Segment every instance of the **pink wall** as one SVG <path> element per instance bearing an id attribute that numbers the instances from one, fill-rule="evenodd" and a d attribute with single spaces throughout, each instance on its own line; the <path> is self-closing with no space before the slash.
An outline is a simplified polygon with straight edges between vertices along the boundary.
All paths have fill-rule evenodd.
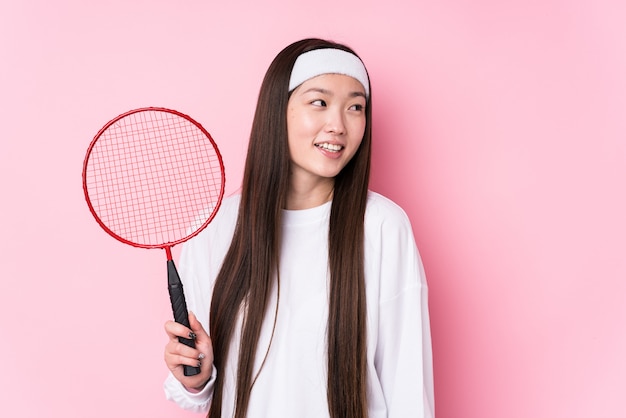
<path id="1" fill-rule="evenodd" d="M 624 1 L 603 0 L 346 1 L 324 0 L 303 3 L 281 0 L 240 2 L 31 0 L 0 3 L 0 145 L 0 226 L 3 288 L 0 309 L 0 417 L 189 417 L 164 400 L 160 384 L 165 376 L 162 323 L 170 317 L 162 252 L 133 249 L 113 241 L 94 223 L 83 200 L 80 177 L 83 157 L 92 135 L 112 116 L 139 106 L 168 106 L 191 114 L 213 133 L 225 156 L 229 192 L 238 186 L 249 127 L 261 78 L 274 53 L 291 41 L 311 35 L 337 39 L 352 45 L 367 62 L 374 85 L 376 146 L 372 187 L 400 203 L 411 217 L 430 283 L 438 418 L 574 418 L 626 416 L 626 38 Z"/>

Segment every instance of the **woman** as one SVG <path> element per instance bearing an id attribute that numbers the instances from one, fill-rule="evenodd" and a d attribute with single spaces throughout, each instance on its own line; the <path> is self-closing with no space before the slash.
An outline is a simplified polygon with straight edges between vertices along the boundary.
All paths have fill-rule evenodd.
<path id="1" fill-rule="evenodd" d="M 348 47 L 319 39 L 306 39 L 287 46 L 272 62 L 263 81 L 252 127 L 241 192 L 224 200 L 220 211 L 208 228 L 185 245 L 179 264 L 190 310 L 191 329 L 170 321 L 165 326 L 169 338 L 164 359 L 171 372 L 165 383 L 166 396 L 186 409 L 208 413 L 208 417 L 433 417 L 434 413 L 430 335 L 425 277 L 407 216 L 396 204 L 368 189 L 371 148 L 371 91 L 367 72 L 359 57 Z M 183 376 L 182 365 L 199 366 L 202 372 L 195 376 Z M 178 343 L 178 336 L 196 338 L 196 349 Z"/>

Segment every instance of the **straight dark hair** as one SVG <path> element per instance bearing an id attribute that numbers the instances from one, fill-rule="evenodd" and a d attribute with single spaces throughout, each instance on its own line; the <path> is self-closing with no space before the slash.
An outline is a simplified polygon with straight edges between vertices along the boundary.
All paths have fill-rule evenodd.
<path id="1" fill-rule="evenodd" d="M 280 246 L 282 211 L 285 207 L 289 183 L 290 156 L 288 151 L 286 114 L 289 97 L 288 86 L 292 68 L 297 57 L 305 51 L 322 48 L 337 48 L 356 54 L 347 46 L 324 40 L 311 38 L 296 42 L 283 49 L 272 62 L 262 83 L 252 126 L 244 173 L 239 210 L 233 239 L 215 283 L 210 311 L 210 328 L 217 376 L 208 418 L 221 418 L 225 364 L 239 314 L 243 312 L 243 326 L 238 358 L 235 418 L 246 417 L 253 383 L 253 367 L 261 329 L 275 279 L 279 288 L 278 267 Z M 327 393 L 329 414 L 333 418 L 367 418 L 367 370 L 366 301 L 364 275 L 364 220 L 369 180 L 371 152 L 371 92 L 366 108 L 366 126 L 362 143 L 353 158 L 335 178 L 329 226 L 329 266 L 330 278 L 327 338 Z"/>

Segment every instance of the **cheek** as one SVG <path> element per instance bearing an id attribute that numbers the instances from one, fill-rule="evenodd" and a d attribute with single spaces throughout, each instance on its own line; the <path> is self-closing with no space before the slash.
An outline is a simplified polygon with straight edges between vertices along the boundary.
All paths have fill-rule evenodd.
<path id="1" fill-rule="evenodd" d="M 306 112 L 301 112 L 293 111 L 288 113 L 287 124 L 287 131 L 290 139 L 296 140 L 306 138 L 315 134 L 317 131 L 316 129 L 318 125 L 313 117 Z"/>
<path id="2" fill-rule="evenodd" d="M 364 119 L 354 120 L 351 126 L 351 129 L 352 135 L 354 139 L 359 145 L 363 138 L 365 130 L 366 124 L 366 120 Z"/>

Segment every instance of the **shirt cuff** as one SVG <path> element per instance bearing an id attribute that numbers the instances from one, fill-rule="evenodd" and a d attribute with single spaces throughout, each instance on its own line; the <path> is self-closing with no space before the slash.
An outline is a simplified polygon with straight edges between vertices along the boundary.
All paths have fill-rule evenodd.
<path id="1" fill-rule="evenodd" d="M 211 377 L 202 390 L 195 392 L 191 392 L 170 373 L 167 377 L 163 385 L 165 393 L 166 399 L 174 402 L 182 408 L 188 410 L 198 413 L 204 413 L 208 412 L 212 396 L 217 373 L 215 366 L 213 366 Z"/>

